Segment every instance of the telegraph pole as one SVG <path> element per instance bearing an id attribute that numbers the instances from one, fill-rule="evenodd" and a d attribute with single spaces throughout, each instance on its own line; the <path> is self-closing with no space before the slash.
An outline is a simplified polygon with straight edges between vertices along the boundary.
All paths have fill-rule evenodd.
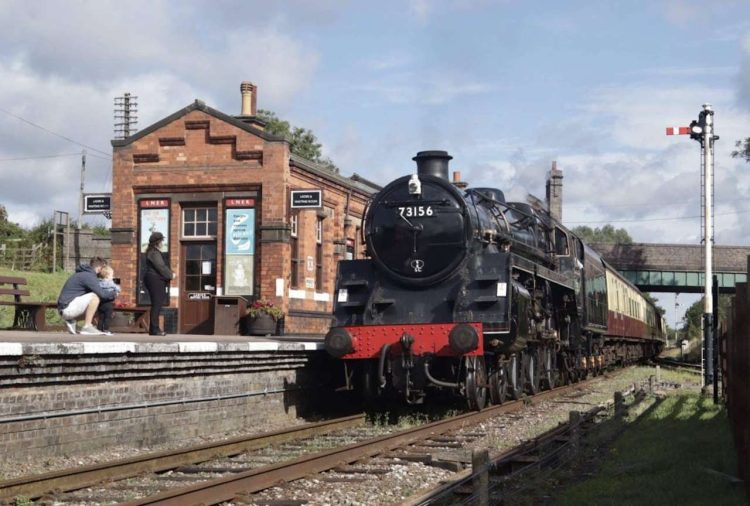
<path id="1" fill-rule="evenodd" d="M 81 153 L 81 173 L 80 186 L 79 205 L 77 226 L 77 230 L 81 231 L 81 223 L 83 211 L 84 193 L 85 165 L 86 167 L 86 150 L 84 149 Z"/>

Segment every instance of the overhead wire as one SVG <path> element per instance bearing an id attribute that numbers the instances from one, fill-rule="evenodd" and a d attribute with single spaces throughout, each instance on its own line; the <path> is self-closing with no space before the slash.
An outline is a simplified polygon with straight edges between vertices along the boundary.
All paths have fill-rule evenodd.
<path id="1" fill-rule="evenodd" d="M 80 152 L 75 153 L 56 154 L 50 155 L 40 155 L 19 157 L 5 158 L 0 158 L 0 162 L 17 161 L 45 159 L 74 156 L 80 156 Z"/>
<path id="2" fill-rule="evenodd" d="M 92 151 L 99 153 L 106 156 L 111 156 L 111 154 L 77 141 L 59 133 L 53 131 L 15 114 L 12 113 L 0 107 L 0 111 L 8 115 L 26 123 L 34 127 L 42 130 L 52 135 L 54 135 L 67 141 L 85 148 Z"/>
<path id="3" fill-rule="evenodd" d="M 704 216 L 697 215 L 693 216 L 689 216 L 665 218 L 651 218 L 635 219 L 613 220 L 578 221 L 566 221 L 565 224 L 599 224 L 622 223 L 635 223 L 644 222 L 667 221 L 676 221 L 698 219 L 702 219 Z M 736 211 L 724 213 L 715 213 L 714 217 L 723 216 L 730 216 L 750 213 L 750 210 L 745 210 L 743 211 Z"/>

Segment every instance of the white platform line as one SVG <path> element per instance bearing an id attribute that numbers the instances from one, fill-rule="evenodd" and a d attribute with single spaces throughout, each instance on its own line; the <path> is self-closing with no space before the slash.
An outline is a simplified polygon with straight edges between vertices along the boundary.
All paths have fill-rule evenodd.
<path id="1" fill-rule="evenodd" d="M 23 345 L 20 343 L 6 343 L 2 342 L 4 343 L 0 343 L 0 356 L 19 356 L 23 354 Z"/>
<path id="2" fill-rule="evenodd" d="M 218 352 L 218 342 L 178 342 L 178 352 Z"/>
<path id="3" fill-rule="evenodd" d="M 83 346 L 83 353 L 88 354 L 119 353 L 134 353 L 136 348 L 136 342 L 82 342 L 80 343 L 74 343 Z"/>

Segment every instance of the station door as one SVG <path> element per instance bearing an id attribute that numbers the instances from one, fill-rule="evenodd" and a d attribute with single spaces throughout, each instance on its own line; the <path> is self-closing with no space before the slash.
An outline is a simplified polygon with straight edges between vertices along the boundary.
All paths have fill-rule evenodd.
<path id="1" fill-rule="evenodd" d="M 217 250 L 215 242 L 191 242 L 182 243 L 180 274 L 180 286 L 184 287 L 180 296 L 180 333 L 189 334 L 204 334 L 209 335 L 213 333 L 213 326 L 211 320 L 211 306 L 216 290 L 216 262 Z"/>

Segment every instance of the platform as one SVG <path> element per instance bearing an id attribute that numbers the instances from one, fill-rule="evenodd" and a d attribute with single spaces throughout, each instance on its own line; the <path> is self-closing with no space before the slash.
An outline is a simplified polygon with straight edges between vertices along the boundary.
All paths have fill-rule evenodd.
<path id="1" fill-rule="evenodd" d="M 145 449 L 156 443 L 177 443 L 187 437 L 246 430 L 250 428 L 283 425 L 313 409 L 333 391 L 327 385 L 333 368 L 330 356 L 324 351 L 322 338 L 315 336 L 166 335 L 124 334 L 109 336 L 73 335 L 63 331 L 0 331 L 0 443 L 7 458 L 34 459 L 91 452 L 119 444 Z"/>
<path id="2" fill-rule="evenodd" d="M 14 356 L 30 354 L 85 354 L 108 353 L 159 353 L 241 351 L 310 351 L 323 349 L 323 340 L 322 336 L 306 335 L 262 336 L 170 334 L 163 336 L 153 336 L 146 334 L 126 333 L 109 336 L 99 335 L 73 335 L 63 331 L 52 331 L 38 332 L 22 330 L 2 330 L 0 334 L 0 356 Z"/>

